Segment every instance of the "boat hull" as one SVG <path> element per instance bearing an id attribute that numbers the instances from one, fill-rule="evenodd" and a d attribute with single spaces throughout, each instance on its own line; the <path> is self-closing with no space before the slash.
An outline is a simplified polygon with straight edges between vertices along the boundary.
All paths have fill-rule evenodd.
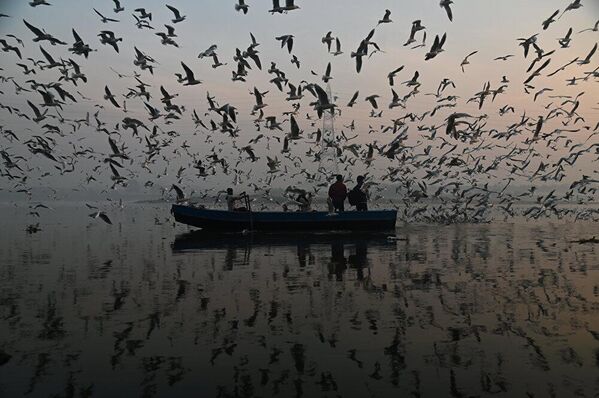
<path id="1" fill-rule="evenodd" d="M 181 205 L 173 205 L 171 210 L 177 222 L 208 230 L 231 231 L 253 230 L 258 231 L 299 231 L 303 230 L 340 231 L 391 230 L 395 229 L 397 214 L 396 210 L 379 210 L 362 212 L 352 211 L 336 213 L 320 212 L 236 212 L 204 209 Z"/>

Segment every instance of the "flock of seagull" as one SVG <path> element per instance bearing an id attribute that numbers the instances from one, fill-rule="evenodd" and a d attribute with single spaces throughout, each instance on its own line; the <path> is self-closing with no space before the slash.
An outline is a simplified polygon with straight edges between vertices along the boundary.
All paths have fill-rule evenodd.
<path id="1" fill-rule="evenodd" d="M 583 7 L 582 0 L 575 0 L 537 24 L 542 33 L 517 39 L 524 58 L 530 61 L 525 82 L 512 84 L 506 75 L 496 85 L 491 80 L 464 102 L 455 93 L 457 83 L 448 78 L 441 79 L 435 92 L 423 93 L 420 71 L 412 71 L 404 81 L 404 65 L 396 67 L 384 77 L 392 97 L 387 110 L 382 109 L 383 92 L 361 97 L 358 90 L 345 100 L 326 89 L 335 74 L 329 61 L 323 74 L 310 70 L 310 81 L 291 82 L 282 66 L 263 63 L 257 38 L 249 31 L 250 41 L 225 61 L 217 43 L 198 53 L 199 62 L 209 59 L 213 70 L 231 65 L 231 80 L 248 89 L 256 102 L 248 113 L 255 127 L 253 133 L 241 128 L 237 118 L 246 114 L 233 105 L 205 92 L 208 108 L 202 111 L 176 102 L 179 94 L 150 83 L 155 69 L 160 67 L 159 59 L 134 46 L 133 71 L 123 74 L 108 66 L 117 77 L 105 85 L 103 98 L 88 98 L 81 91 L 92 71 L 76 59 L 98 58 L 99 45 L 120 54 L 125 39 L 107 27 L 98 32 L 96 45 L 72 28 L 72 40 L 59 38 L 24 18 L 25 33 L 20 37 L 7 33 L 0 41 L 0 48 L 4 53 L 0 75 L 0 153 L 1 159 L 0 178 L 5 190 L 31 196 L 31 187 L 42 184 L 45 177 L 81 173 L 81 184 L 118 189 L 148 173 L 144 188 L 152 188 L 161 177 L 163 196 L 174 190 L 178 201 L 189 200 L 193 194 L 185 195 L 186 187 L 215 176 L 225 176 L 235 184 L 251 188 L 263 208 L 281 205 L 284 199 L 274 194 L 273 185 L 281 185 L 287 198 L 303 190 L 322 197 L 334 175 L 340 172 L 350 181 L 358 174 L 365 174 L 371 202 L 401 209 L 401 219 L 434 222 L 485 222 L 493 214 L 508 217 L 520 215 L 530 218 L 571 216 L 577 219 L 594 219 L 598 212 L 591 207 L 563 205 L 593 202 L 599 183 L 590 170 L 578 174 L 581 161 L 597 161 L 599 126 L 578 112 L 583 100 L 596 101 L 592 94 L 564 95 L 559 90 L 572 85 L 599 83 L 599 66 L 593 69 L 597 45 L 553 71 L 550 67 L 553 55 L 564 53 L 578 37 L 599 33 L 599 23 L 581 30 L 570 29 L 558 41 L 546 34 L 557 20 L 565 18 Z M 393 11 L 388 9 L 351 52 L 344 52 L 341 39 L 329 30 L 314 47 L 325 46 L 329 57 L 345 55 L 359 73 L 385 51 L 375 40 L 376 33 L 392 22 Z M 138 29 L 159 37 L 161 45 L 178 48 L 177 24 L 190 23 L 183 11 L 169 4 L 151 9 L 132 9 L 133 22 Z M 422 20 L 414 20 L 404 47 L 426 62 L 438 62 L 440 68 L 448 68 L 442 59 L 448 34 L 437 34 L 429 48 L 427 44 L 427 29 Z M 322 117 L 340 116 L 362 100 L 370 107 L 368 131 L 356 125 L 355 119 L 334 136 L 322 128 Z M 495 111 L 493 107 L 507 91 L 522 90 L 534 103 L 544 101 L 542 114 L 532 114 L 507 103 Z M 172 75 L 172 81 L 181 87 L 202 85 L 196 66 L 180 62 L 180 70 Z M 205 148 L 212 147 L 207 155 L 192 151 L 191 137 L 170 127 L 183 119 L 191 121 Z M 113 14 L 91 8 L 103 25 L 122 24 L 127 3 L 114 0 Z M 287 33 L 273 38 L 291 57 L 290 68 L 306 68 L 294 52 L 295 35 Z M 269 113 L 268 94 L 275 89 L 285 95 L 290 108 L 281 115 Z M 269 14 L 302 13 L 301 7 L 293 0 L 273 0 Z M 92 104 L 99 109 L 73 118 L 64 117 L 65 110 L 80 102 Z M 106 147 L 86 147 L 86 128 L 105 135 Z M 414 99 L 433 96 L 435 106 L 421 113 L 410 110 Z M 247 82 L 262 70 L 269 74 L 271 88 L 259 87 Z M 230 9 L 250 18 L 253 5 L 239 0 Z M 451 24 L 456 6 L 452 0 L 442 0 L 439 4 Z M 106 108 L 123 116 L 116 125 L 109 125 L 101 115 Z M 152 18 L 163 11 L 172 17 L 160 32 Z M 8 127 L 8 120 L 27 120 L 29 129 L 15 131 Z M 539 186 L 561 184 L 568 180 L 568 189 L 540 193 Z M 464 73 L 479 51 L 471 51 L 458 66 Z M 34 43 L 39 57 L 23 59 L 22 50 Z M 510 116 L 518 120 L 500 129 L 487 126 Z M 24 106 L 6 105 L 12 94 L 26 98 Z M 107 213 L 95 208 L 90 216 L 111 223 Z M 171 177 L 167 165 L 182 159 L 185 163 Z M 215 187 L 206 187 L 198 197 L 220 196 Z M 517 54 L 498 55 L 492 62 L 509 63 Z M 47 0 L 31 0 L 30 7 L 55 7 Z M 14 62 L 20 73 L 9 76 L 6 63 Z M 400 202 L 385 198 L 390 187 L 400 196 Z M 51 80 L 35 78 L 41 72 L 56 72 Z M 542 87 L 536 83 L 542 78 L 552 78 L 552 86 Z M 123 94 L 121 78 L 133 84 Z M 521 213 L 516 209 L 522 202 L 531 204 Z M 337 167 L 325 160 L 332 151 Z M 225 154 L 225 146 L 231 147 L 235 157 Z M 509 185 L 527 187 L 515 193 Z M 405 95 L 398 93 L 400 85 L 408 89 Z M 362 145 L 370 133 L 377 137 Z M 254 167 L 264 171 L 254 178 Z M 564 80 L 566 71 L 575 77 Z M 143 111 L 133 112 L 131 103 Z M 0 19 L 15 17 L 0 13 Z M 111 179 L 105 184 L 102 174 Z M 478 114 L 464 109 L 478 109 Z M 32 202 L 32 213 L 38 214 Z"/>

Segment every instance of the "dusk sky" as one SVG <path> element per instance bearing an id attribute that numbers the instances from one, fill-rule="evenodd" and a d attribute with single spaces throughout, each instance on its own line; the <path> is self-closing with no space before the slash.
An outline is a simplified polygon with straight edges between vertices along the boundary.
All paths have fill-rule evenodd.
<path id="1" fill-rule="evenodd" d="M 395 138 L 378 130 L 409 113 L 418 114 L 434 109 L 436 98 L 428 94 L 435 92 L 441 80 L 448 77 L 457 85 L 443 93 L 457 97 L 457 107 L 438 111 L 437 116 L 406 124 L 410 145 L 428 145 L 416 128 L 420 125 L 435 126 L 443 136 L 446 117 L 455 111 L 488 116 L 486 128 L 501 130 L 518 121 L 524 112 L 530 117 L 530 132 L 539 116 L 549 113 L 545 107 L 553 102 L 556 106 L 564 99 L 551 99 L 550 95 L 573 96 L 584 91 L 577 113 L 585 119 L 579 133 L 570 133 L 573 142 L 584 142 L 599 120 L 599 91 L 596 76 L 568 87 L 566 79 L 584 76 L 599 66 L 599 53 L 585 66 L 574 65 L 550 78 L 545 76 L 577 57 L 583 60 L 599 40 L 598 31 L 577 32 L 593 27 L 599 18 L 599 2 L 582 0 L 583 8 L 568 12 L 544 31 L 540 24 L 558 9 L 561 13 L 570 2 L 561 0 L 525 1 L 457 0 L 452 6 L 454 18 L 452 23 L 437 0 L 383 1 L 311 0 L 295 1 L 301 8 L 285 14 L 270 15 L 271 1 L 249 0 L 249 14 L 234 11 L 234 0 L 171 1 L 187 18 L 182 23 L 171 24 L 172 13 L 160 2 L 123 0 L 124 12 L 113 13 L 113 1 L 80 1 L 50 0 L 51 6 L 30 7 L 26 1 L 3 1 L 0 10 L 11 17 L 0 19 L 0 34 L 11 46 L 17 43 L 7 35 L 12 33 L 24 41 L 24 48 L 17 45 L 25 58 L 43 59 L 39 44 L 56 59 L 73 59 L 87 76 L 88 84 L 63 82 L 61 86 L 74 95 L 78 91 L 89 99 L 66 104 L 61 115 L 68 119 L 80 119 L 99 110 L 99 117 L 111 129 L 126 116 L 138 118 L 151 127 L 142 99 L 127 99 L 127 115 L 102 98 L 106 84 L 121 103 L 128 88 L 138 84 L 132 77 L 120 79 L 110 68 L 129 77 L 135 70 L 153 95 L 148 103 L 160 108 L 160 85 L 178 96 L 173 102 L 186 108 L 180 120 L 167 126 L 161 118 L 155 122 L 165 132 L 173 130 L 181 134 L 161 154 L 164 160 L 149 168 L 158 175 L 167 167 L 169 175 L 158 185 L 169 186 L 180 166 L 188 168 L 183 179 L 184 185 L 198 183 L 190 168 L 191 157 L 174 148 L 186 141 L 190 152 L 204 159 L 215 145 L 230 162 L 260 178 L 266 176 L 266 155 L 283 159 L 280 151 L 284 134 L 289 132 L 289 122 L 284 123 L 284 131 L 256 130 L 250 111 L 255 102 L 253 88 L 266 92 L 264 114 L 284 120 L 283 112 L 292 110 L 291 103 L 269 80 L 275 76 L 266 72 L 273 61 L 295 87 L 303 80 L 325 86 L 321 79 L 329 61 L 332 66 L 331 88 L 341 112 L 335 121 L 338 135 L 342 129 L 347 137 L 359 136 L 350 143 L 386 145 Z M 98 176 L 97 188 L 106 187 L 110 171 L 106 166 L 91 172 L 102 161 L 81 159 L 76 172 L 64 176 L 57 173 L 50 160 L 30 154 L 22 143 L 37 133 L 44 123 L 57 124 L 52 118 L 37 124 L 0 109 L 3 128 L 12 130 L 20 139 L 18 143 L 0 135 L 0 148 L 30 159 L 31 178 L 50 172 L 40 184 L 75 186 L 91 174 Z M 200 127 L 195 136 L 191 113 L 194 108 L 205 123 L 221 121 L 220 115 L 207 113 L 207 91 L 222 105 L 228 103 L 237 108 L 239 133 L 235 140 L 222 133 L 209 133 Z M 93 148 L 101 154 L 111 153 L 106 134 L 96 131 L 94 122 L 65 137 L 57 137 L 56 154 L 68 157 L 73 145 Z M 533 80 L 531 94 L 525 94 L 522 83 L 530 74 L 525 72 L 535 56 L 533 49 L 526 60 L 518 40 L 538 33 L 538 44 L 546 52 L 556 50 L 542 76 Z M 296 118 L 305 138 L 293 144 L 292 154 L 303 158 L 310 145 L 308 135 L 323 125 L 309 105 L 315 99 L 307 90 Z M 58 68 L 24 76 L 15 52 L 6 52 L 0 59 L 1 75 L 27 88 L 26 80 L 33 78 L 40 82 L 58 81 Z M 244 51 L 250 44 L 250 31 L 257 38 L 262 71 L 252 65 L 245 82 L 231 81 L 236 47 Z M 0 82 L 0 103 L 32 116 L 27 99 L 41 106 L 41 96 L 35 92 L 16 94 L 12 81 Z M 384 15 L 388 8 L 393 22 L 379 25 L 372 40 L 383 50 L 365 58 L 362 71 L 358 74 L 350 54 Z M 125 144 L 135 161 L 125 168 L 141 183 L 154 177 L 141 170 L 143 143 L 122 130 L 119 144 Z M 392 88 L 402 97 L 412 89 L 400 83 L 411 79 L 416 70 L 420 73 L 420 93 L 406 101 L 405 108 L 388 109 Z M 489 82 L 492 90 L 500 87 L 503 75 L 510 81 L 505 91 L 480 109 L 468 101 Z M 404 47 L 413 21 L 420 19 L 427 30 L 426 46 L 418 49 Z M 31 42 L 34 35 L 23 23 L 23 19 L 66 42 L 67 46 Z M 243 147 L 260 134 L 277 136 L 282 142 L 263 140 L 252 146 L 260 159 L 254 163 L 236 149 Z M 73 44 L 72 27 L 94 51 L 86 59 L 66 51 Z M 134 46 L 157 61 L 153 75 L 134 66 Z M 152 29 L 137 29 L 131 12 L 140 6 L 153 13 Z M 179 62 L 184 61 L 203 84 L 186 87 L 177 82 L 174 73 L 184 73 Z M 161 45 L 157 32 L 164 31 L 164 23 L 175 26 L 179 48 Z M 100 44 L 97 34 L 102 30 L 111 30 L 122 39 L 118 55 L 110 46 Z M 340 39 L 343 55 L 329 55 L 321 39 L 328 31 Z M 437 35 L 448 34 L 443 52 L 429 62 L 423 59 Z M 302 62 L 299 69 L 291 63 L 291 56 L 274 37 L 288 34 L 295 35 L 292 53 Z M 228 64 L 215 69 L 210 58 L 198 59 L 198 54 L 216 43 L 219 60 Z M 379 110 L 384 110 L 381 118 L 369 118 L 372 107 L 364 98 L 378 93 Z M 594 158 L 582 159 L 572 179 L 591 172 Z M 234 182 L 233 174 L 217 174 L 206 179 L 210 185 Z M 539 144 L 538 153 L 559 157 L 568 153 L 566 148 L 549 149 Z M 381 174 L 392 164 L 384 157 L 368 171 Z M 571 48 L 561 49 L 557 41 L 573 28 Z M 121 22 L 103 24 L 92 8 Z M 386 74 L 404 64 L 391 88 Z M 367 168 L 359 162 L 348 169 L 348 174 L 360 174 Z M 505 105 L 515 106 L 515 112 L 499 117 L 499 109 Z M 356 90 L 361 92 L 353 109 L 345 106 Z M 0 187 L 10 189 L 16 182 L 0 177 Z M 463 74 L 460 64 L 466 55 L 473 54 Z M 545 87 L 552 89 L 533 101 L 534 93 Z M 293 181 L 283 177 L 274 183 L 284 187 Z M 546 128 L 558 128 L 561 122 L 551 121 Z M 492 60 L 513 53 L 508 61 Z M 354 120 L 354 132 L 345 127 Z M 422 31 L 416 35 L 417 44 L 421 43 Z M 505 178 L 505 170 L 495 172 Z M 308 112 L 313 120 L 305 120 Z"/>

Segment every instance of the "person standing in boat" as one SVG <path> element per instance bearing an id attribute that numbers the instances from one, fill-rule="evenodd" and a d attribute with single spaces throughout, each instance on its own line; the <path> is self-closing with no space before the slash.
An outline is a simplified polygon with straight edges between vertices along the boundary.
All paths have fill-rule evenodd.
<path id="1" fill-rule="evenodd" d="M 355 206 L 357 211 L 368 211 L 367 204 L 367 194 L 363 187 L 364 187 L 364 182 L 365 176 L 357 176 L 357 185 L 349 192 L 348 196 L 348 200 L 350 205 Z"/>
<path id="2" fill-rule="evenodd" d="M 242 200 L 246 196 L 245 194 L 239 195 L 234 195 L 233 193 L 233 189 L 228 187 L 227 192 L 226 198 L 227 206 L 229 211 L 247 211 L 247 208 L 243 206 L 237 207 L 236 206 L 238 201 Z"/>
<path id="3" fill-rule="evenodd" d="M 332 207 L 334 211 L 343 212 L 344 210 L 344 203 L 347 196 L 347 188 L 343 182 L 343 178 L 342 175 L 336 175 L 336 182 L 330 186 L 328 194 Z"/>

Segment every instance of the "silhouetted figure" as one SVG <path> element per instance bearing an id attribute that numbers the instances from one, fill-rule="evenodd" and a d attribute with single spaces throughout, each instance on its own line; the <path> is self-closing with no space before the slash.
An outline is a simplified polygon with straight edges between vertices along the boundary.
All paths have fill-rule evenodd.
<path id="1" fill-rule="evenodd" d="M 334 241 L 331 246 L 331 262 L 329 268 L 329 274 L 335 274 L 336 280 L 340 281 L 343 280 L 343 275 L 347 267 L 347 261 L 345 257 L 344 250 L 344 245 L 343 241 Z"/>
<path id="2" fill-rule="evenodd" d="M 368 266 L 367 261 L 367 250 L 368 246 L 366 240 L 358 240 L 355 244 L 355 254 L 350 255 L 348 258 L 348 262 L 351 268 L 355 268 L 357 273 L 356 278 L 360 281 L 364 279 L 364 268 Z"/>
<path id="3" fill-rule="evenodd" d="M 299 207 L 298 211 L 303 212 L 308 212 L 312 211 L 311 205 L 312 199 L 312 198 L 311 194 L 304 191 L 299 194 L 295 200 L 297 203 Z"/>
<path id="4" fill-rule="evenodd" d="M 343 178 L 340 174 L 336 176 L 336 181 L 329 189 L 328 195 L 334 211 L 344 212 L 344 202 L 347 196 L 347 188 L 343 182 Z"/>
<path id="5" fill-rule="evenodd" d="M 367 204 L 367 196 L 366 192 L 362 189 L 364 182 L 364 176 L 357 176 L 357 185 L 349 192 L 348 196 L 348 200 L 351 205 L 355 206 L 357 211 L 368 211 Z"/>
<path id="6" fill-rule="evenodd" d="M 309 245 L 306 244 L 302 242 L 300 242 L 297 247 L 297 252 L 300 269 L 306 267 L 307 263 L 307 258 Z"/>
<path id="7" fill-rule="evenodd" d="M 227 194 L 226 198 L 227 206 L 229 211 L 245 211 L 249 210 L 247 208 L 243 206 L 239 206 L 237 202 L 238 202 L 244 198 L 245 198 L 245 194 L 238 195 L 234 195 L 233 193 L 233 189 L 232 188 L 228 188 L 227 190 Z"/>

